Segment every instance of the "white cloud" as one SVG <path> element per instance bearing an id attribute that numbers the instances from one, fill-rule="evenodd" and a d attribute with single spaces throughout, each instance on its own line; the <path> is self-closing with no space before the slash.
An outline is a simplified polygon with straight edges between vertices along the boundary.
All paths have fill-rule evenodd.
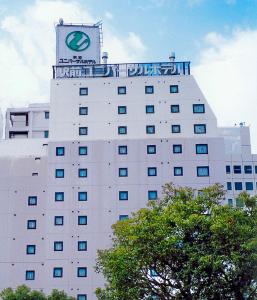
<path id="1" fill-rule="evenodd" d="M 105 17 L 110 20 L 114 19 L 113 18 L 113 14 L 111 12 L 107 11 L 105 13 Z"/>
<path id="2" fill-rule="evenodd" d="M 0 101 L 0 107 L 5 108 L 11 106 L 22 106 L 32 102 L 42 102 L 49 101 L 49 82 L 52 76 L 52 67 L 55 63 L 55 36 L 54 23 L 58 22 L 59 18 L 63 18 L 65 22 L 72 23 L 96 23 L 98 20 L 89 13 L 87 9 L 76 2 L 56 0 L 38 0 L 32 5 L 25 7 L 23 12 L 19 15 L 11 16 L 6 16 L 1 22 L 0 55 L 0 80 L 1 84 Z M 139 36 L 132 32 L 123 35 L 122 37 L 118 36 L 115 30 L 110 23 L 105 22 L 104 27 L 104 49 L 109 52 L 110 61 L 128 61 L 140 59 L 143 55 L 145 48 Z"/>
<path id="3" fill-rule="evenodd" d="M 229 37 L 225 37 L 217 33 L 210 33 L 206 36 L 207 48 L 201 51 L 199 64 L 193 68 L 193 72 L 208 101 L 216 114 L 220 125 L 232 126 L 241 121 L 245 121 L 251 128 L 252 143 L 256 153 L 257 149 L 257 86 L 256 82 L 257 74 L 257 62 L 256 58 L 257 48 L 257 30 L 237 30 Z"/>

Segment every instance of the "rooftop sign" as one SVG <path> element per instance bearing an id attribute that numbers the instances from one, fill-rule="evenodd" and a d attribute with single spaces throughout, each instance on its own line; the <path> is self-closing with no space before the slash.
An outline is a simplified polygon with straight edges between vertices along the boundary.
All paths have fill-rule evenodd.
<path id="1" fill-rule="evenodd" d="M 65 24 L 61 23 L 56 26 L 56 65 L 92 65 L 100 63 L 100 25 L 81 25 Z"/>
<path id="2" fill-rule="evenodd" d="M 53 78 L 77 78 L 100 77 L 125 77 L 148 76 L 160 76 L 183 75 L 190 75 L 190 62 L 161 62 L 157 63 L 145 63 L 123 64 L 113 64 L 89 65 L 73 66 L 75 65 L 61 66 L 53 66 Z"/>

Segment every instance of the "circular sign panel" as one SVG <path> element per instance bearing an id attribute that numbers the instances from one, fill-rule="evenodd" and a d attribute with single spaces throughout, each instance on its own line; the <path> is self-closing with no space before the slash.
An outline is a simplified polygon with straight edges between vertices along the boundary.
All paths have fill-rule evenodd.
<path id="1" fill-rule="evenodd" d="M 85 33 L 81 31 L 72 31 L 74 32 L 70 32 L 67 36 L 65 42 L 68 48 L 74 51 L 83 51 L 87 49 L 90 45 L 90 40 L 89 36 Z"/>

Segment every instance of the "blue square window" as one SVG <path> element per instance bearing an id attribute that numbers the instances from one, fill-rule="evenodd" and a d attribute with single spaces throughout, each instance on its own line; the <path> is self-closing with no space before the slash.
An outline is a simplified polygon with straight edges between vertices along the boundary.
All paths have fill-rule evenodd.
<path id="1" fill-rule="evenodd" d="M 197 176 L 200 177 L 208 177 L 209 175 L 209 167 L 207 166 L 201 166 L 197 167 Z"/>
<path id="2" fill-rule="evenodd" d="M 174 176 L 183 176 L 183 167 L 174 167 Z"/>
<path id="3" fill-rule="evenodd" d="M 37 196 L 29 196 L 28 199 L 28 205 L 31 206 L 36 206 L 37 204 Z"/>
<path id="4" fill-rule="evenodd" d="M 118 146 L 118 151 L 119 155 L 127 155 L 127 146 Z"/>
<path id="5" fill-rule="evenodd" d="M 119 95 L 123 95 L 126 94 L 126 86 L 119 86 L 118 89 L 118 93 Z"/>
<path id="6" fill-rule="evenodd" d="M 78 192 L 78 201 L 87 201 L 87 192 L 85 191 L 82 191 Z"/>
<path id="7" fill-rule="evenodd" d="M 245 182 L 246 191 L 247 190 L 253 190 L 253 182 Z"/>
<path id="8" fill-rule="evenodd" d="M 79 94 L 80 96 L 84 96 L 88 95 L 88 88 L 87 87 L 83 87 L 79 89 Z"/>
<path id="9" fill-rule="evenodd" d="M 241 166 L 239 165 L 235 165 L 233 166 L 234 174 L 241 174 Z"/>
<path id="10" fill-rule="evenodd" d="M 236 201 L 236 207 L 243 208 L 244 207 L 244 203 L 241 199 L 237 198 Z"/>
<path id="11" fill-rule="evenodd" d="M 228 199 L 228 205 L 232 207 L 233 205 L 233 199 Z"/>
<path id="12" fill-rule="evenodd" d="M 56 169 L 55 172 L 55 177 L 58 178 L 64 178 L 64 169 Z"/>
<path id="13" fill-rule="evenodd" d="M 180 112 L 180 108 L 179 105 L 171 105 L 170 108 L 170 112 L 173 113 L 179 113 Z"/>
<path id="14" fill-rule="evenodd" d="M 77 270 L 77 277 L 87 277 L 87 268 L 85 267 L 78 267 Z"/>
<path id="15" fill-rule="evenodd" d="M 194 133 L 197 134 L 205 134 L 206 132 L 206 124 L 194 124 Z"/>
<path id="16" fill-rule="evenodd" d="M 87 241 L 78 241 L 78 251 L 87 251 Z"/>
<path id="17" fill-rule="evenodd" d="M 55 216 L 54 220 L 54 224 L 57 226 L 62 226 L 64 223 L 64 217 L 62 216 Z"/>
<path id="18" fill-rule="evenodd" d="M 155 167 L 148 167 L 148 176 L 157 176 L 157 168 Z"/>
<path id="19" fill-rule="evenodd" d="M 119 168 L 119 177 L 127 177 L 128 175 L 128 169 L 126 168 Z"/>
<path id="20" fill-rule="evenodd" d="M 88 135 L 88 127 L 79 127 L 79 135 Z"/>
<path id="21" fill-rule="evenodd" d="M 87 216 L 83 215 L 85 216 L 78 216 L 78 225 L 87 225 Z"/>
<path id="22" fill-rule="evenodd" d="M 88 107 L 79 107 L 79 115 L 88 115 Z"/>
<path id="23" fill-rule="evenodd" d="M 35 280 L 35 271 L 33 270 L 27 270 L 25 274 L 25 279 L 28 280 Z"/>
<path id="24" fill-rule="evenodd" d="M 231 173 L 231 169 L 230 165 L 226 165 L 226 174 L 230 174 Z"/>
<path id="25" fill-rule="evenodd" d="M 49 119 L 49 111 L 45 111 L 44 114 L 45 112 L 45 119 Z"/>
<path id="26" fill-rule="evenodd" d="M 128 200 L 128 191 L 119 191 L 119 200 L 124 201 L 124 200 Z"/>
<path id="27" fill-rule="evenodd" d="M 27 229 L 36 229 L 36 220 L 27 220 Z"/>
<path id="28" fill-rule="evenodd" d="M 145 86 L 145 94 L 153 94 L 154 92 L 154 87 L 152 86 Z"/>
<path id="29" fill-rule="evenodd" d="M 45 131 L 44 132 L 44 138 L 48 138 L 49 136 L 49 131 L 47 130 Z"/>
<path id="30" fill-rule="evenodd" d="M 63 242 L 61 241 L 54 241 L 54 251 L 63 251 Z"/>
<path id="31" fill-rule="evenodd" d="M 250 165 L 246 165 L 245 164 L 244 169 L 245 174 L 252 174 L 252 166 Z"/>
<path id="32" fill-rule="evenodd" d="M 235 190 L 242 190 L 243 188 L 242 182 L 236 182 L 234 183 L 235 187 Z"/>
<path id="33" fill-rule="evenodd" d="M 181 132 L 181 128 L 180 125 L 172 125 L 171 128 L 171 132 L 174 133 L 180 133 Z"/>
<path id="34" fill-rule="evenodd" d="M 196 154 L 208 154 L 208 144 L 196 144 Z"/>
<path id="35" fill-rule="evenodd" d="M 170 85 L 170 93 L 178 93 L 178 85 Z"/>
<path id="36" fill-rule="evenodd" d="M 128 215 L 119 215 L 119 221 L 127 220 L 128 219 Z"/>
<path id="37" fill-rule="evenodd" d="M 149 134 L 155 134 L 155 126 L 153 125 L 147 125 L 146 128 L 146 133 Z"/>
<path id="38" fill-rule="evenodd" d="M 156 154 L 156 145 L 147 145 L 147 154 Z"/>
<path id="39" fill-rule="evenodd" d="M 65 148 L 63 147 L 56 147 L 56 156 L 64 156 L 65 152 Z"/>
<path id="40" fill-rule="evenodd" d="M 77 300 L 87 300 L 87 295 L 85 294 L 78 294 L 77 296 Z"/>
<path id="41" fill-rule="evenodd" d="M 80 146 L 79 149 L 79 155 L 87 155 L 87 146 Z"/>
<path id="42" fill-rule="evenodd" d="M 64 192 L 55 192 L 55 200 L 56 202 L 60 201 L 64 201 Z"/>
<path id="43" fill-rule="evenodd" d="M 154 105 L 146 105 L 146 114 L 153 114 L 155 112 L 154 107 Z"/>
<path id="44" fill-rule="evenodd" d="M 125 106 L 118 106 L 118 114 L 127 114 L 127 107 Z"/>
<path id="45" fill-rule="evenodd" d="M 182 153 L 182 145 L 180 144 L 174 144 L 173 147 L 173 152 L 174 154 L 178 154 Z"/>
<path id="46" fill-rule="evenodd" d="M 119 135 L 123 135 L 127 134 L 127 126 L 118 126 L 118 133 Z"/>
<path id="47" fill-rule="evenodd" d="M 255 166 L 255 174 L 257 174 L 257 166 Z"/>
<path id="48" fill-rule="evenodd" d="M 232 190 L 232 183 L 231 182 L 227 182 L 227 190 Z"/>
<path id="49" fill-rule="evenodd" d="M 36 251 L 36 245 L 27 245 L 26 248 L 26 254 L 29 255 L 35 255 Z"/>
<path id="50" fill-rule="evenodd" d="M 193 104 L 193 113 L 205 113 L 205 108 L 204 104 Z"/>
<path id="51" fill-rule="evenodd" d="M 84 169 L 79 169 L 78 171 L 78 175 L 80 178 L 84 178 L 87 177 L 87 169 L 82 168 Z"/>
<path id="52" fill-rule="evenodd" d="M 148 200 L 157 200 L 157 191 L 155 190 L 152 190 L 148 191 Z"/>
<path id="53" fill-rule="evenodd" d="M 61 267 L 55 267 L 53 270 L 53 277 L 55 278 L 59 278 L 63 277 L 63 268 Z"/>

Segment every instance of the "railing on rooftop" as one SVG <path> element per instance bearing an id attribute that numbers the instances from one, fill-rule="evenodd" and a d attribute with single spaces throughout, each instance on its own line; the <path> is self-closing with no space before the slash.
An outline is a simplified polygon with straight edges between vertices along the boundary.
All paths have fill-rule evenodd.
<path id="1" fill-rule="evenodd" d="M 53 66 L 53 78 L 86 78 L 91 77 L 95 78 L 100 77 L 127 77 L 150 76 L 163 76 L 186 75 L 190 75 L 190 62 L 159 62 L 155 63 L 140 63 L 118 64 L 110 64 L 88 65 L 63 65 Z"/>

